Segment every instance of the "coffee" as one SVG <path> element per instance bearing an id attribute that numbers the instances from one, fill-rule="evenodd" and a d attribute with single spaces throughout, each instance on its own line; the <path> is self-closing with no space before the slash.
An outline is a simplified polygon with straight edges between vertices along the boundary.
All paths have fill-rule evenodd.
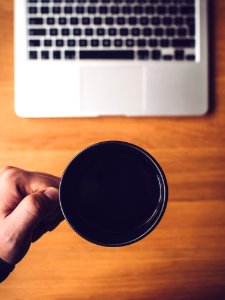
<path id="1" fill-rule="evenodd" d="M 81 235 L 89 240 L 99 244 L 112 246 L 126 244 L 138 239 L 145 234 L 154 223 L 165 208 L 165 199 L 167 199 L 167 188 L 164 176 L 156 163 L 145 151 L 133 145 L 121 142 L 107 142 L 97 144 L 88 148 L 75 157 L 66 170 L 62 179 L 60 191 L 61 204 L 64 214 L 72 227 Z"/>

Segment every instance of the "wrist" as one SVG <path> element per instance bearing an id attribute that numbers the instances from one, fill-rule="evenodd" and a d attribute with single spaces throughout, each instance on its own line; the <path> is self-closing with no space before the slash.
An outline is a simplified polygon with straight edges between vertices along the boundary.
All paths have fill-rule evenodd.
<path id="1" fill-rule="evenodd" d="M 5 280 L 14 269 L 15 267 L 15 265 L 10 264 L 6 262 L 0 258 L 0 283 Z"/>

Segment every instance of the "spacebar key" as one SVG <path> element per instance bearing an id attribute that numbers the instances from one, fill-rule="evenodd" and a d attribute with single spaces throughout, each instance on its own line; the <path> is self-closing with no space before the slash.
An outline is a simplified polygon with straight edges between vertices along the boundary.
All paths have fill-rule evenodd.
<path id="1" fill-rule="evenodd" d="M 89 51 L 85 50 L 87 51 L 80 51 L 80 59 L 134 59 L 134 51 L 120 50 L 121 51 L 115 50 L 117 51 L 109 50 L 105 50 L 107 51 L 102 50 L 96 51 Z"/>

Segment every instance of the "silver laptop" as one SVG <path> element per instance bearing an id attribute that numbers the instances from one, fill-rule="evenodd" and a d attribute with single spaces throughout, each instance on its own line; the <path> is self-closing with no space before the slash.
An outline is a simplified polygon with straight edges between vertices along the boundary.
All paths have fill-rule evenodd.
<path id="1" fill-rule="evenodd" d="M 208 52 L 207 0 L 25 0 L 14 0 L 15 4 L 15 109 L 18 116 L 25 117 L 91 117 L 104 115 L 141 116 L 201 115 L 206 113 L 208 109 Z"/>

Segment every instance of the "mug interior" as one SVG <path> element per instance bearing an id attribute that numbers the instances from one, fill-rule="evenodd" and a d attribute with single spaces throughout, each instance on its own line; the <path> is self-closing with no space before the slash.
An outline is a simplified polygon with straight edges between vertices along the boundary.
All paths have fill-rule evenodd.
<path id="1" fill-rule="evenodd" d="M 167 198 L 167 186 L 165 177 L 161 169 L 154 159 L 146 152 L 137 146 L 122 142 L 113 141 L 109 142 L 104 142 L 93 145 L 78 154 L 70 163 L 66 169 L 61 180 L 60 189 L 60 201 L 62 210 L 65 217 L 73 229 L 84 238 L 94 243 L 106 246 L 119 246 L 131 243 L 141 238 L 150 232 L 156 225 L 159 221 L 165 209 Z"/>

